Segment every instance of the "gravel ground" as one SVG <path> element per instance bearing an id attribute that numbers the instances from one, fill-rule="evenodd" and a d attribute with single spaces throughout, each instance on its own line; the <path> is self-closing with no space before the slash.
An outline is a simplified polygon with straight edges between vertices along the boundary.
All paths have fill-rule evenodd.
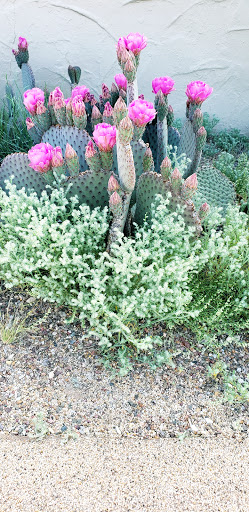
<path id="1" fill-rule="evenodd" d="M 239 440 L 249 439 L 249 402 L 232 404 L 225 402 L 222 382 L 210 380 L 207 376 L 207 366 L 216 362 L 213 352 L 202 352 L 202 347 L 195 344 L 193 336 L 185 329 L 170 334 L 163 325 L 156 326 L 154 331 L 162 336 L 173 355 L 175 368 L 164 366 L 153 371 L 138 362 L 127 376 L 120 377 L 104 369 L 100 359 L 96 340 L 90 338 L 82 339 L 85 334 L 79 324 L 67 325 L 65 321 L 68 311 L 39 302 L 33 302 L 33 298 L 17 291 L 11 294 L 4 291 L 0 294 L 0 312 L 5 315 L 5 323 L 14 316 L 13 306 L 18 312 L 23 308 L 22 314 L 32 309 L 31 323 L 40 318 L 43 322 L 36 331 L 20 336 L 15 344 L 0 343 L 0 432 L 14 434 L 21 437 L 40 438 L 54 435 L 66 442 L 72 437 L 79 439 L 86 436 L 148 439 L 201 437 L 206 438 L 235 438 Z M 247 344 L 246 348 L 229 347 L 221 354 L 228 367 L 244 380 L 248 374 L 249 352 Z"/>
<path id="2" fill-rule="evenodd" d="M 71 441 L 65 445 L 61 445 L 55 437 L 38 442 L 12 436 L 0 435 L 0 512 L 139 512 L 143 511 L 172 512 L 248 512 L 249 506 L 249 439 L 240 443 L 236 440 L 218 439 L 185 439 L 182 443 L 173 439 L 164 439 L 152 440 L 100 438 L 93 436 L 81 437 L 78 442 Z"/>

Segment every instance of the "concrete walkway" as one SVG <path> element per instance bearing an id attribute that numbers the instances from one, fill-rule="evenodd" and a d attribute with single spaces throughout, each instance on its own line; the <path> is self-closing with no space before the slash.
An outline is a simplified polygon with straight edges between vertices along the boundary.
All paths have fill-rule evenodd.
<path id="1" fill-rule="evenodd" d="M 143 511 L 174 512 L 249 512 L 249 439 L 242 443 L 225 439 L 185 439 L 181 442 L 173 439 L 143 440 L 124 438 L 111 438 L 81 437 L 76 441 L 70 441 L 63 446 L 58 438 L 48 438 L 41 441 L 35 441 L 3 435 L 0 439 L 0 512 L 139 512 Z"/>

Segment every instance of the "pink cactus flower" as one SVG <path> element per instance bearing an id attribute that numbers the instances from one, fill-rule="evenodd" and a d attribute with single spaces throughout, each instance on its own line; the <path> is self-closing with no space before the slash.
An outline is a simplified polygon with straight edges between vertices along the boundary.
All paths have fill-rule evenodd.
<path id="1" fill-rule="evenodd" d="M 93 138 L 95 142 L 100 150 L 100 151 L 109 152 L 111 151 L 116 142 L 116 127 L 106 123 L 99 123 L 101 124 L 97 124 L 94 130 L 93 134 Z"/>
<path id="2" fill-rule="evenodd" d="M 132 33 L 128 34 L 128 36 L 124 38 L 126 49 L 131 51 L 135 54 L 133 55 L 138 55 L 141 51 L 143 49 L 147 46 L 147 38 L 143 35 L 137 32 L 136 33 Z"/>
<path id="3" fill-rule="evenodd" d="M 52 162 L 52 167 L 59 167 L 63 165 L 64 163 L 62 152 L 61 148 L 58 146 L 54 148 L 53 147 Z"/>
<path id="4" fill-rule="evenodd" d="M 89 98 L 90 92 L 88 88 L 83 85 L 84 86 L 77 86 L 72 90 L 72 94 L 71 95 L 72 99 L 76 96 L 81 96 L 83 101 L 89 100 Z"/>
<path id="5" fill-rule="evenodd" d="M 123 73 L 119 73 L 121 74 L 116 74 L 114 78 L 117 84 L 119 89 L 127 90 L 127 80 Z"/>
<path id="6" fill-rule="evenodd" d="M 40 143 L 31 148 L 28 153 L 28 157 L 30 161 L 30 167 L 34 169 L 37 172 L 41 173 L 45 173 L 49 170 L 51 169 L 54 148 L 48 143 Z"/>
<path id="7" fill-rule="evenodd" d="M 83 101 L 82 96 L 78 95 L 73 98 L 71 103 L 72 107 L 72 112 L 74 116 L 78 117 L 85 116 L 86 114 L 85 105 Z"/>
<path id="8" fill-rule="evenodd" d="M 137 99 L 139 100 L 135 100 L 129 105 L 128 110 L 128 114 L 134 125 L 141 127 L 141 126 L 145 126 L 146 124 L 154 119 L 156 115 L 156 111 L 152 103 L 145 101 L 147 100 Z"/>
<path id="9" fill-rule="evenodd" d="M 64 99 L 66 106 L 71 102 L 71 97 Z"/>
<path id="10" fill-rule="evenodd" d="M 45 97 L 44 98 L 44 93 L 41 89 L 37 88 L 33 88 L 28 90 L 24 92 L 23 97 L 23 102 L 26 108 L 31 115 L 35 115 L 36 114 L 37 106 L 37 102 L 39 101 L 44 103 Z"/>
<path id="11" fill-rule="evenodd" d="M 152 82 L 152 88 L 154 93 L 157 94 L 157 93 L 160 89 L 164 95 L 168 95 L 171 91 L 175 90 L 174 87 L 174 80 L 171 78 L 167 76 L 163 77 L 155 78 Z"/>
<path id="12" fill-rule="evenodd" d="M 18 50 L 23 51 L 28 49 L 28 44 L 26 39 L 22 37 L 19 37 L 18 46 Z"/>
<path id="13" fill-rule="evenodd" d="M 185 93 L 191 103 L 200 104 L 206 99 L 210 96 L 209 95 L 213 92 L 213 88 L 201 81 L 194 81 L 190 83 L 187 86 Z"/>

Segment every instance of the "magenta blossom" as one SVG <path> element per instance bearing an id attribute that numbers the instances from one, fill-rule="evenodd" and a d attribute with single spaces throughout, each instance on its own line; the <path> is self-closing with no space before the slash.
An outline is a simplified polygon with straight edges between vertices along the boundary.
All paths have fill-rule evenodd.
<path id="1" fill-rule="evenodd" d="M 28 90 L 24 92 L 23 97 L 23 102 L 26 108 L 29 112 L 30 114 L 35 115 L 37 110 L 37 103 L 41 101 L 44 105 L 45 96 L 44 98 L 44 93 L 41 89 L 37 88 L 33 88 Z M 38 104 L 41 105 L 41 103 Z"/>
<path id="2" fill-rule="evenodd" d="M 120 73 L 121 74 L 116 74 L 114 78 L 117 84 L 119 89 L 127 90 L 127 79 L 124 74 Z"/>
<path id="3" fill-rule="evenodd" d="M 188 98 L 191 103 L 200 104 L 206 99 L 210 96 L 209 95 L 213 92 L 213 88 L 208 85 L 204 82 L 200 81 L 194 81 L 188 84 L 185 92 Z"/>
<path id="4" fill-rule="evenodd" d="M 167 76 L 163 77 L 156 78 L 152 81 L 152 85 L 153 91 L 156 95 L 158 91 L 161 90 L 164 95 L 168 95 L 171 91 L 175 90 L 174 87 L 174 80 L 171 78 Z"/>
<path id="5" fill-rule="evenodd" d="M 28 157 L 30 161 L 30 167 L 32 168 L 37 172 L 41 173 L 45 173 L 49 170 L 51 169 L 52 164 L 52 160 L 54 152 L 54 148 L 48 143 L 40 143 L 31 148 L 28 153 Z"/>
<path id="6" fill-rule="evenodd" d="M 135 54 L 133 55 L 138 55 L 141 51 L 143 49 L 147 46 L 147 38 L 143 35 L 137 32 L 136 33 L 132 33 L 128 34 L 128 36 L 124 38 L 126 49 L 131 51 Z"/>
<path id="7" fill-rule="evenodd" d="M 100 151 L 109 152 L 111 151 L 116 142 L 116 127 L 112 125 L 110 125 L 106 123 L 100 123 L 95 126 L 95 128 L 93 134 L 93 138 L 95 142 L 100 150 Z"/>
<path id="8" fill-rule="evenodd" d="M 136 100 L 135 100 L 129 105 L 128 110 L 128 114 L 134 125 L 141 127 L 146 125 L 149 122 L 154 119 L 156 115 L 156 111 L 152 103 L 145 101 L 147 100 L 138 99 Z"/>
<path id="9" fill-rule="evenodd" d="M 86 101 L 90 92 L 88 88 L 83 85 L 84 86 L 77 86 L 72 90 L 72 94 L 71 95 L 72 99 L 76 96 L 81 96 L 83 101 Z"/>
<path id="10" fill-rule="evenodd" d="M 28 44 L 26 39 L 22 37 L 19 37 L 18 46 L 18 50 L 23 51 L 28 49 Z"/>

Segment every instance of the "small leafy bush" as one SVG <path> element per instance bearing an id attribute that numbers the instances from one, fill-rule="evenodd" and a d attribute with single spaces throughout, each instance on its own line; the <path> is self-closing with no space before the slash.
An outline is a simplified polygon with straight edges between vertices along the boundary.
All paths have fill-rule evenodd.
<path id="1" fill-rule="evenodd" d="M 24 190 L 17 191 L 13 185 L 9 185 L 9 197 L 4 191 L 0 192 L 0 221 L 2 227 L 0 237 L 0 278 L 10 287 L 17 285 L 28 286 L 35 296 L 69 306 L 84 324 L 90 322 L 90 332 L 98 337 L 101 348 L 105 351 L 120 351 L 120 357 L 124 356 L 123 347 L 133 346 L 137 352 L 153 349 L 154 345 L 162 344 L 160 337 L 143 336 L 140 326 L 151 326 L 158 322 L 165 322 L 169 328 L 184 323 L 199 333 L 235 331 L 248 327 L 248 296 L 249 282 L 248 261 L 249 257 L 247 216 L 239 211 L 237 207 L 230 208 L 225 219 L 216 211 L 208 217 L 203 235 L 198 239 L 193 238 L 193 228 L 185 226 L 181 211 L 170 213 L 168 209 L 168 201 L 158 197 L 152 212 L 152 224 L 138 228 L 132 240 L 121 236 L 110 257 L 105 251 L 108 222 L 107 210 L 91 210 L 86 206 L 77 207 L 77 198 L 68 201 L 63 190 L 54 190 L 50 197 L 44 191 L 40 199 L 33 192 L 28 196 Z"/>

